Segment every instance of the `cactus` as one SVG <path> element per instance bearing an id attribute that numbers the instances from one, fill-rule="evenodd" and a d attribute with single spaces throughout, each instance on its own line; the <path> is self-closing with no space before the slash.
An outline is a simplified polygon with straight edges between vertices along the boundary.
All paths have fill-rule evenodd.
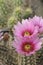
<path id="1" fill-rule="evenodd" d="M 21 22 L 22 18 L 26 19 L 26 18 L 30 17 L 33 14 L 33 10 L 29 7 L 29 1 L 28 0 L 0 0 L 0 28 L 2 28 L 2 27 L 7 26 L 7 27 L 10 27 L 12 29 L 13 25 L 16 24 L 18 20 L 19 21 L 20 20 Z M 9 46 L 9 48 L 6 48 L 8 46 L 6 45 L 6 47 L 3 46 L 2 47 L 0 46 L 0 57 L 1 59 L 0 59 L 2 62 L 4 62 L 5 65 L 7 63 L 8 65 L 14 65 L 15 64 L 15 65 L 39 65 L 39 64 L 42 65 L 43 64 L 42 59 L 43 59 L 43 48 L 37 53 L 36 54 L 31 56 L 30 57 L 28 56 L 28 57 L 24 56 L 21 57 L 21 55 L 19 55 L 15 52 L 15 49 L 10 46 Z M 12 40 L 11 41 L 8 41 L 8 45 L 9 45 L 9 43 L 13 43 L 11 42 Z M 7 44 L 6 42 L 2 42 Z M 8 49 L 8 52 L 7 49 Z M 4 50 L 6 50 L 4 51 Z M 3 54 L 3 53 L 5 53 Z M 19 58 L 21 58 L 19 59 Z M 4 59 L 2 60 L 2 59 Z M 15 60 L 15 59 L 17 59 Z M 5 61 L 7 61 L 5 62 Z M 42 0 L 41 0 L 42 1 Z M 11 31 L 10 31 L 11 32 Z M 11 38 L 10 39 L 11 39 Z M 11 44 L 10 45 L 11 45 Z M 11 49 L 10 48 L 11 48 Z M 6 51 L 6 52 L 5 52 Z M 7 55 L 6 55 L 7 54 Z M 4 57 L 4 58 L 3 57 Z M 13 60 L 12 60 L 13 59 Z M 20 63 L 19 63 L 20 62 Z M 41 62 L 42 62 L 42 63 Z"/>
<path id="2" fill-rule="evenodd" d="M 0 17 L 0 25 L 4 26 L 8 20 L 8 19 L 11 15 L 13 11 L 14 7 L 14 2 L 13 1 L 15 0 L 9 1 L 11 0 L 0 0 L 0 14 L 1 12 Z"/>
<path id="3" fill-rule="evenodd" d="M 31 14 L 32 16 L 32 9 L 30 8 L 26 8 L 26 10 L 24 12 L 23 18 L 25 19 L 30 17 Z"/>
<path id="4" fill-rule="evenodd" d="M 8 27 L 10 28 L 14 27 L 13 26 L 16 22 L 16 17 L 13 16 L 9 18 L 7 24 Z"/>
<path id="5" fill-rule="evenodd" d="M 20 7 L 16 7 L 15 10 L 15 15 L 17 19 L 17 20 L 21 20 L 22 18 L 23 11 L 22 7 L 18 6 Z"/>

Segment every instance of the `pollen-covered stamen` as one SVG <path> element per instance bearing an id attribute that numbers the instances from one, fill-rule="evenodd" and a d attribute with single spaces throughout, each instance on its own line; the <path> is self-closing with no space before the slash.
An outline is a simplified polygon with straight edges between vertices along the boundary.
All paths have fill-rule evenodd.
<path id="1" fill-rule="evenodd" d="M 31 34 L 29 32 L 25 32 L 24 35 L 25 36 L 29 36 Z"/>
<path id="2" fill-rule="evenodd" d="M 24 44 L 23 42 L 22 49 L 24 52 L 28 52 L 28 53 L 34 50 L 35 45 L 33 43 L 29 42 L 25 42 Z"/>
<path id="3" fill-rule="evenodd" d="M 24 46 L 24 49 L 27 51 L 32 47 L 28 44 Z"/>
<path id="4" fill-rule="evenodd" d="M 24 31 L 22 34 L 22 36 L 30 36 L 32 33 L 29 31 Z"/>

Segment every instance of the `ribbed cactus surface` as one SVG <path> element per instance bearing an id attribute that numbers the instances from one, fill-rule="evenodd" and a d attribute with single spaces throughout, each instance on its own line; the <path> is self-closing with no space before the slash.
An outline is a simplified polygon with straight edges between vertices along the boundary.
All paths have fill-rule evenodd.
<path id="1" fill-rule="evenodd" d="M 21 22 L 22 19 L 25 19 L 29 17 L 32 17 L 34 13 L 31 7 L 32 4 L 31 4 L 31 0 L 0 0 L 0 28 L 8 27 L 8 28 L 12 29 L 13 25 L 16 24 L 19 21 Z M 37 53 L 31 56 L 28 56 L 28 57 L 24 56 L 18 54 L 13 47 L 11 45 L 12 45 L 12 37 L 10 37 L 10 39 L 6 42 L 3 40 L 0 42 L 0 65 L 43 65 L 43 47 L 42 48 L 40 51 L 37 52 Z M 11 29 L 9 33 L 11 33 Z M 30 4 L 29 3 L 30 3 Z M 11 34 L 10 34 L 11 35 Z M 43 45 L 42 46 L 43 46 Z"/>

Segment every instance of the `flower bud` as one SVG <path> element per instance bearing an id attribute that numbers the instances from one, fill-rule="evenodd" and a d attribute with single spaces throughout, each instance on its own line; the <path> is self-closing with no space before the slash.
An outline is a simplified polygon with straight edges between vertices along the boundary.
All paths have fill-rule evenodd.
<path id="1" fill-rule="evenodd" d="M 27 8 L 24 12 L 24 14 L 23 18 L 25 19 L 29 17 L 32 13 L 32 9 L 31 8 Z"/>
<path id="2" fill-rule="evenodd" d="M 3 41 L 8 41 L 9 37 L 9 35 L 6 31 L 6 33 L 4 33 L 3 39 L 5 40 Z"/>

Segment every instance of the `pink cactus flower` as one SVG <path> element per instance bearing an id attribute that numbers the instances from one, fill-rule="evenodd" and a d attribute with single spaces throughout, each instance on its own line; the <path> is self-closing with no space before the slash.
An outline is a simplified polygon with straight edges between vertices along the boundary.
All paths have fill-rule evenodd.
<path id="1" fill-rule="evenodd" d="M 24 19 L 26 20 L 22 20 L 22 23 L 18 22 L 16 26 L 15 24 L 13 30 L 14 36 L 23 37 L 27 37 L 31 38 L 32 37 L 37 36 L 38 31 L 38 27 L 35 27 L 32 22 L 29 22 L 28 19 Z"/>
<path id="2" fill-rule="evenodd" d="M 33 23 L 36 27 L 37 25 L 39 29 L 39 33 L 43 33 L 43 21 L 42 17 L 36 16 L 34 16 L 31 20 L 31 17 L 29 21 L 33 22 Z"/>
<path id="3" fill-rule="evenodd" d="M 20 54 L 22 55 L 29 56 L 35 53 L 36 53 L 36 51 L 40 50 L 42 42 L 41 42 L 39 38 L 35 39 L 36 40 L 32 39 L 28 40 L 28 38 L 25 38 L 21 40 L 19 39 L 15 39 L 15 41 L 13 43 L 13 47 L 15 47 L 16 51 Z"/>

